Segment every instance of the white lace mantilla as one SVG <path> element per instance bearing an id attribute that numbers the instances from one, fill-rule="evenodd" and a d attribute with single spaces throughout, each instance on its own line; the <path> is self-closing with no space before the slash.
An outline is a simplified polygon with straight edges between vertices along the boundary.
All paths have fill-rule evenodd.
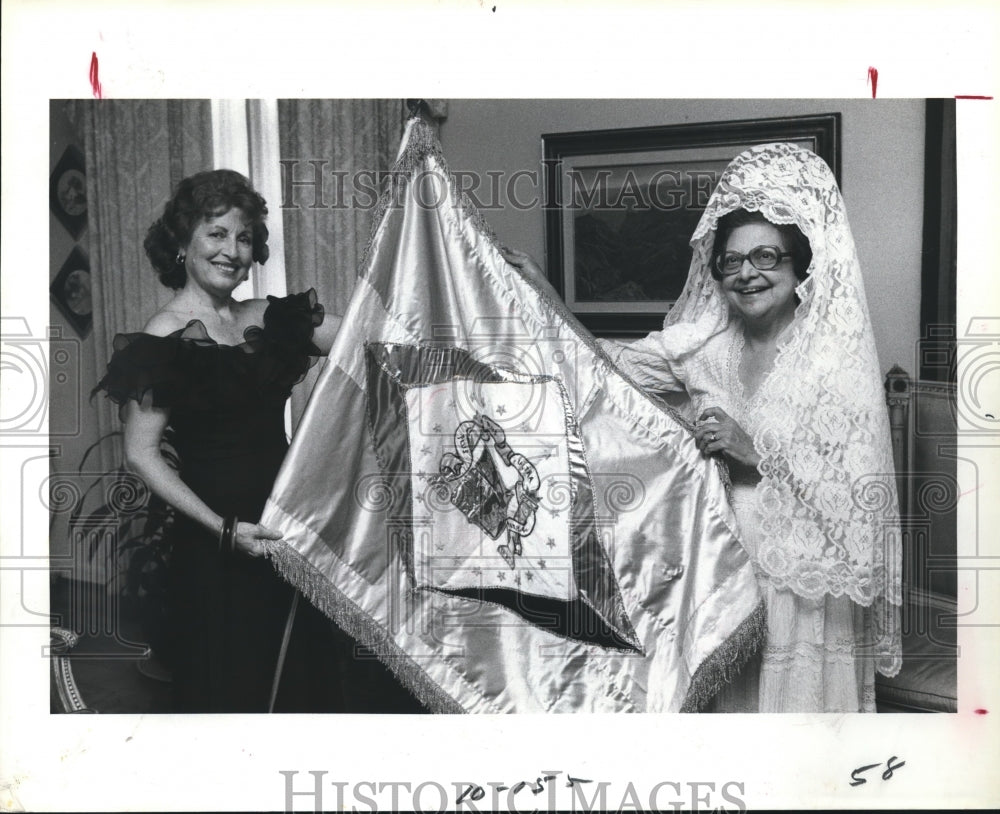
<path id="1" fill-rule="evenodd" d="M 888 421 L 875 346 L 855 247 L 839 189 L 828 166 L 814 153 L 791 144 L 770 144 L 752 148 L 738 156 L 725 171 L 692 237 L 693 258 L 686 286 L 657 338 L 666 359 L 683 366 L 692 353 L 729 326 L 731 316 L 720 286 L 709 271 L 717 220 L 737 208 L 762 212 L 772 223 L 797 225 L 810 242 L 813 254 L 808 278 L 796 288 L 800 301 L 793 323 L 785 333 L 772 372 L 750 400 L 758 420 L 752 430 L 762 478 L 756 489 L 756 510 L 761 536 L 757 562 L 776 588 L 786 588 L 803 597 L 846 596 L 862 606 L 872 606 L 878 671 L 890 676 L 901 664 L 898 619 L 901 569 L 898 509 Z"/>

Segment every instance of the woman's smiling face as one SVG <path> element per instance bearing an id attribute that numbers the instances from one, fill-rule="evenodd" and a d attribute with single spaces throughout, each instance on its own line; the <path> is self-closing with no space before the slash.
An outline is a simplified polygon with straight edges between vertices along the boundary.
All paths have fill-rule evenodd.
<path id="1" fill-rule="evenodd" d="M 792 321 L 797 303 L 795 291 L 798 281 L 795 275 L 793 258 L 789 256 L 780 260 L 776 267 L 762 272 L 745 259 L 739 271 L 723 278 L 720 284 L 731 307 L 748 323 L 764 326 L 777 325 L 783 327 Z M 759 246 L 777 246 L 783 254 L 789 251 L 790 247 L 781 231 L 770 223 L 751 223 L 734 228 L 728 236 L 725 251 L 746 255 Z"/>
<path id="2" fill-rule="evenodd" d="M 210 292 L 228 294 L 238 286 L 248 275 L 253 255 L 253 237 L 251 221 L 239 208 L 233 208 L 222 214 L 202 219 L 195 228 L 185 252 L 185 264 L 189 281 Z"/>

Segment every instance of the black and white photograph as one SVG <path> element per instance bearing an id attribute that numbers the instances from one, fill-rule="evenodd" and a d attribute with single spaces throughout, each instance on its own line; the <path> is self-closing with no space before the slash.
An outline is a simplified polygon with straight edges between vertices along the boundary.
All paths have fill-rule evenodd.
<path id="1" fill-rule="evenodd" d="M 127 38 L 119 53 L 146 67 L 120 87 L 98 40 L 86 47 L 85 88 L 30 95 L 45 138 L 31 163 L 50 184 L 48 225 L 4 207 L 4 467 L 4 720 L 4 803 L 9 810 L 189 810 L 176 787 L 189 783 L 200 808 L 287 810 L 745 810 L 762 807 L 988 806 L 998 801 L 985 757 L 998 742 L 989 654 L 997 621 L 991 489 L 997 429 L 997 292 L 979 264 L 991 222 L 968 182 L 995 178 L 993 85 L 886 92 L 886 74 L 865 63 L 857 87 L 817 96 L 760 85 L 616 93 L 613 81 L 584 96 L 544 83 L 532 95 L 426 81 L 433 98 L 416 96 L 413 82 L 337 83 L 157 81 L 158 59 Z M 65 802 L 73 778 L 113 760 L 130 776 L 152 754 L 175 779 L 135 798 L 128 777 Z M 49 257 L 48 294 L 10 297 L 22 222 Z M 41 790 L 28 764 L 59 780 Z"/>
<path id="2" fill-rule="evenodd" d="M 877 110 L 882 145 L 871 141 L 873 108 L 864 101 L 830 100 L 824 114 L 780 119 L 787 133 L 822 132 L 827 159 L 791 140 L 745 146 L 713 176 L 682 257 L 661 257 L 661 274 L 687 277 L 648 335 L 633 341 L 597 340 L 565 310 L 532 253 L 505 247 L 483 210 L 494 205 L 525 221 L 539 219 L 543 206 L 499 182 L 497 200 L 480 200 L 479 179 L 505 179 L 499 144 L 452 176 L 445 147 L 452 126 L 460 143 L 481 145 L 498 121 L 554 119 L 577 103 L 554 100 L 294 100 L 52 101 L 53 130 L 93 158 L 91 198 L 103 203 L 87 234 L 115 236 L 90 247 L 104 272 L 98 287 L 103 316 L 82 437 L 86 466 L 53 458 L 51 488 L 81 494 L 52 520 L 90 572 L 104 565 L 103 585 L 64 571 L 51 594 L 83 653 L 95 620 L 73 618 L 70 609 L 109 608 L 106 663 L 95 657 L 74 673 L 79 701 L 99 712 L 795 712 L 956 711 L 954 576 L 955 463 L 927 459 L 935 445 L 954 443 L 952 350 L 920 320 L 922 253 L 929 244 L 953 287 L 955 218 L 955 101 L 891 100 Z M 930 169 L 941 190 L 938 219 L 900 183 L 894 207 L 911 225 L 877 279 L 864 280 L 868 244 L 857 246 L 833 167 L 843 160 L 852 179 L 872 170 L 920 180 L 928 132 L 943 144 Z M 616 214 L 624 187 L 613 178 L 585 207 L 563 201 L 575 223 L 578 300 L 584 221 Z M 610 101 L 617 120 L 698 116 L 698 100 Z M 222 124 L 238 134 L 246 122 L 248 167 L 223 166 L 212 135 Z M 929 386 L 904 353 L 927 335 L 942 359 Z M 627 215 L 686 212 L 691 199 L 652 195 L 629 202 Z M 884 243 L 884 230 L 863 218 L 872 188 L 856 181 L 854 230 Z M 134 663 L 114 651 L 119 639 L 148 646 Z M 756 102 L 755 109 L 810 110 L 822 103 Z M 172 163 L 169 145 L 184 135 L 191 164 Z M 747 138 L 746 123 L 716 130 L 715 140 Z M 302 410 L 291 410 L 288 448 L 284 407 L 296 387 Z M 879 348 L 872 323 L 895 326 Z M 521 657 L 525 646 L 547 653 L 544 663 Z M 866 162 L 845 129 L 878 157 Z M 123 165 L 146 183 L 120 184 Z M 903 528 L 898 487 L 911 499 Z M 275 190 L 270 206 L 254 185 Z M 324 372 L 304 381 L 318 359 Z"/>

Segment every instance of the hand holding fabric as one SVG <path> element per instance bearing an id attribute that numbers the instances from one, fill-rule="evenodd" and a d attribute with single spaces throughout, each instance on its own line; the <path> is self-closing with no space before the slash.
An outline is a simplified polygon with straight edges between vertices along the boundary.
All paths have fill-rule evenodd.
<path id="1" fill-rule="evenodd" d="M 735 461 L 751 467 L 756 467 L 761 460 L 748 433 L 730 416 L 721 408 L 712 406 L 706 409 L 699 417 L 699 422 L 694 431 L 699 449 L 707 456 L 720 452 Z"/>
<path id="2" fill-rule="evenodd" d="M 282 540 L 282 534 L 257 523 L 238 522 L 235 536 L 235 549 L 253 557 L 260 557 L 266 552 L 266 541 Z"/>
<path id="3" fill-rule="evenodd" d="M 505 247 L 501 247 L 501 252 L 506 262 L 522 271 L 531 279 L 536 282 L 548 284 L 548 280 L 545 273 L 535 259 L 527 253 Z"/>

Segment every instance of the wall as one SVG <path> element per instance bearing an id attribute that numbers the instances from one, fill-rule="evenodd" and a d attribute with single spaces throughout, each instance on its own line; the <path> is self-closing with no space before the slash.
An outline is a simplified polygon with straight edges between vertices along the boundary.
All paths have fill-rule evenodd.
<path id="1" fill-rule="evenodd" d="M 506 177 L 520 170 L 540 170 L 543 133 L 841 112 L 842 116 L 842 189 L 862 268 L 882 370 L 896 363 L 915 373 L 914 348 L 919 335 L 921 252 L 923 212 L 924 141 L 925 104 L 923 100 L 489 100 L 458 99 L 449 101 L 448 117 L 441 128 L 442 145 L 451 169 L 473 172 L 502 171 Z M 503 243 L 544 258 L 543 214 L 539 208 L 526 211 L 507 206 L 485 213 Z"/>

